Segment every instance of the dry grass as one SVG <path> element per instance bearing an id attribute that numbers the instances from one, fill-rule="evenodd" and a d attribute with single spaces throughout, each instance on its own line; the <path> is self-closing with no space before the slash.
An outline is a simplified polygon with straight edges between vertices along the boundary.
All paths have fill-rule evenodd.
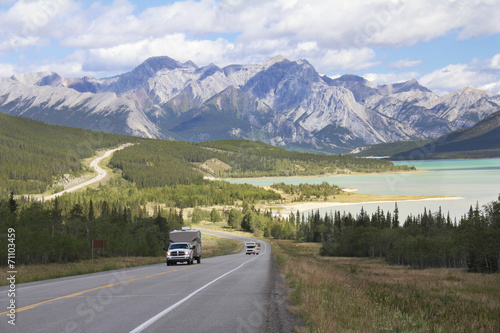
<path id="1" fill-rule="evenodd" d="M 156 264 L 164 261 L 164 257 L 120 257 L 116 258 L 98 258 L 94 260 L 83 260 L 78 262 L 68 263 L 34 264 L 36 265 L 20 265 L 16 267 L 17 272 L 16 279 L 16 283 L 22 283 L 56 278 L 61 277 L 71 276 L 91 273 L 116 269 L 132 267 L 144 265 Z M 0 276 L 0 285 L 7 285 L 6 277 L 7 267 L 1 267 Z"/>
<path id="2" fill-rule="evenodd" d="M 202 252 L 203 257 L 210 257 L 226 255 L 240 252 L 244 245 L 240 242 L 225 238 L 216 237 L 211 235 L 203 234 L 203 254 Z"/>
<path id="3" fill-rule="evenodd" d="M 152 264 L 165 263 L 165 255 L 158 257 L 127 257 L 105 258 L 98 258 L 94 260 L 84 260 L 72 263 L 58 263 L 30 265 L 21 265 L 17 266 L 16 283 L 23 283 L 43 280 L 91 273 Z M 202 254 L 204 258 L 237 253 L 243 248 L 243 243 L 232 240 L 204 234 L 202 238 L 203 246 L 203 252 Z M 5 265 L 0 268 L 0 285 L 8 285 L 7 276 L 9 270 Z"/>
<path id="4" fill-rule="evenodd" d="M 318 256 L 319 244 L 295 244 L 288 241 L 273 241 L 273 252 L 283 273 L 292 287 L 291 299 L 297 304 L 292 311 L 302 316 L 311 332 L 377 332 L 384 331 L 407 332 L 500 332 L 500 274 L 484 275 L 468 273 L 462 270 L 452 269 L 411 270 L 404 267 L 390 266 L 380 259 L 356 258 L 326 258 Z"/>

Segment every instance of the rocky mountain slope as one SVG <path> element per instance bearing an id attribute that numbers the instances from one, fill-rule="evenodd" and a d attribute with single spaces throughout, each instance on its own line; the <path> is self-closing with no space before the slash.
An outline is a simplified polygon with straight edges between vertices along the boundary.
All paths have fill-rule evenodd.
<path id="1" fill-rule="evenodd" d="M 438 96 L 414 80 L 390 85 L 378 85 L 355 75 L 345 75 L 334 79 L 321 75 L 305 60 L 291 61 L 279 56 L 261 64 L 232 65 L 221 68 L 213 64 L 199 67 L 192 62 L 181 63 L 166 56 L 150 58 L 130 72 L 107 78 L 64 78 L 55 73 L 32 73 L 0 79 L 0 111 L 44 121 L 48 123 L 95 129 L 107 132 L 178 140 L 201 141 L 231 138 L 257 140 L 292 149 L 316 149 L 331 152 L 345 152 L 368 144 L 439 137 L 456 129 L 470 127 L 500 108 L 500 96 L 469 88 L 463 89 L 442 97 Z"/>

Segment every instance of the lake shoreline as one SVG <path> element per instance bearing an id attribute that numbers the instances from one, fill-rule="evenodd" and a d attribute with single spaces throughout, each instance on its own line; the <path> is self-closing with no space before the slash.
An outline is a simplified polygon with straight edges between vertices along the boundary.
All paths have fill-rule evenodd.
<path id="1" fill-rule="evenodd" d="M 331 173 L 327 174 L 309 175 L 284 176 L 270 176 L 248 177 L 222 178 L 212 178 L 215 180 L 229 181 L 248 180 L 272 179 L 279 178 L 284 178 L 288 179 L 301 178 L 326 177 L 324 178 L 331 177 L 343 177 L 360 176 L 383 175 L 409 174 L 422 173 L 431 173 L 436 171 L 424 170 L 413 170 L 409 171 L 398 171 L 376 172 L 365 173 L 359 172 L 353 172 L 342 174 Z"/>
<path id="2" fill-rule="evenodd" d="M 274 208 L 283 216 L 288 216 L 297 211 L 302 212 L 314 210 L 324 208 L 330 208 L 334 209 L 338 207 L 342 207 L 354 205 L 371 204 L 399 203 L 400 202 L 415 202 L 434 201 L 457 200 L 463 200 L 466 198 L 458 197 L 450 197 L 445 196 L 443 197 L 432 197 L 417 199 L 406 199 L 402 198 L 398 200 L 376 200 L 372 201 L 352 202 L 301 202 L 287 203 L 283 204 L 279 207 Z"/>

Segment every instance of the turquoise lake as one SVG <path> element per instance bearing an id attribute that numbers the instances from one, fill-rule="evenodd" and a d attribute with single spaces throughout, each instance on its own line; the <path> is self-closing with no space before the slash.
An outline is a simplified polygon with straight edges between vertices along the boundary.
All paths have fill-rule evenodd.
<path id="1" fill-rule="evenodd" d="M 437 212 L 441 208 L 444 214 L 450 213 L 450 217 L 458 219 L 468 212 L 470 206 L 475 207 L 477 202 L 481 209 L 485 204 L 498 199 L 500 191 L 500 158 L 493 159 L 455 160 L 437 160 L 393 162 L 397 165 L 404 164 L 414 166 L 419 170 L 427 170 L 433 172 L 423 173 L 393 174 L 354 176 L 295 177 L 291 178 L 241 179 L 229 180 L 233 183 L 247 183 L 258 186 L 267 186 L 277 183 L 295 184 L 308 183 L 312 184 L 326 182 L 343 187 L 356 188 L 358 193 L 373 194 L 412 195 L 433 195 L 459 197 L 460 199 L 452 200 L 414 201 L 407 202 L 401 201 L 397 203 L 400 215 L 400 221 L 410 214 L 415 215 L 423 213 L 425 207 L 432 212 Z M 322 214 L 337 210 L 349 212 L 357 215 L 362 207 L 371 214 L 379 207 L 386 212 L 394 210 L 395 204 L 391 203 L 375 203 L 355 204 L 339 207 L 329 207 L 319 209 Z"/>

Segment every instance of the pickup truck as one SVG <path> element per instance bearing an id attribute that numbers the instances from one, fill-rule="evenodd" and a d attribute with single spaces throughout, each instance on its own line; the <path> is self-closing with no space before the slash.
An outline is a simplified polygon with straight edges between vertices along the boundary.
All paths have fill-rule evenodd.
<path id="1" fill-rule="evenodd" d="M 178 262 L 185 262 L 189 265 L 193 264 L 193 251 L 191 248 L 189 243 L 182 243 L 174 243 L 169 246 L 167 250 L 166 259 L 167 257 L 166 261 L 167 267 Z"/>
<path id="2" fill-rule="evenodd" d="M 182 230 L 175 230 L 169 233 L 169 245 L 168 249 L 163 249 L 167 251 L 166 259 L 167 267 L 178 262 L 185 262 L 190 265 L 195 258 L 199 264 L 201 261 L 202 250 L 201 243 L 201 232 L 198 230 L 192 230 L 188 227 L 183 227 Z"/>

